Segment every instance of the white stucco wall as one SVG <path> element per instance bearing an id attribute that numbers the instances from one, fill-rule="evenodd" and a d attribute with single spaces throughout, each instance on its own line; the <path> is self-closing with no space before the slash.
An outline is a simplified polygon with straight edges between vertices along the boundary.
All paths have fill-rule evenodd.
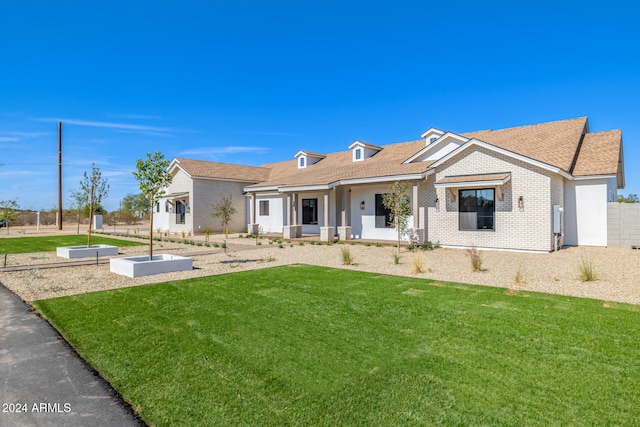
<path id="1" fill-rule="evenodd" d="M 564 241 L 565 245 L 607 246 L 607 203 L 611 189 L 610 179 L 602 178 L 593 180 L 565 181 L 565 236 Z"/>
<path id="2" fill-rule="evenodd" d="M 270 196 L 258 196 L 256 200 L 256 220 L 264 233 L 281 233 L 283 230 L 283 226 L 285 218 L 284 206 L 286 202 L 286 196 L 276 195 Z M 269 204 L 269 215 L 260 215 L 260 201 L 267 201 Z M 251 201 L 249 198 L 249 204 Z"/>
<path id="3" fill-rule="evenodd" d="M 393 241 L 397 241 L 397 230 L 394 228 L 375 228 L 375 194 L 381 194 L 388 193 L 391 184 L 382 184 L 380 185 L 355 186 L 351 188 L 351 203 L 350 207 L 351 213 L 352 238 L 357 239 L 386 240 Z M 413 214 L 408 219 L 409 228 L 412 228 L 413 222 Z M 361 204 L 363 200 L 365 203 L 365 209 L 361 210 Z"/>

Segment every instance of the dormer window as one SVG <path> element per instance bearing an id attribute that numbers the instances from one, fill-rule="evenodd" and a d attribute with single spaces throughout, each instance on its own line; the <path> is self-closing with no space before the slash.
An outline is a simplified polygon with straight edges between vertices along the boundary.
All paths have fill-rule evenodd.
<path id="1" fill-rule="evenodd" d="M 327 156 L 320 154 L 314 153 L 306 151 L 299 151 L 295 156 L 298 160 L 298 169 L 306 168 L 318 162 Z"/>
<path id="2" fill-rule="evenodd" d="M 441 130 L 434 128 L 430 128 L 421 135 L 421 136 L 425 141 L 427 146 L 434 143 L 435 142 L 441 137 L 445 134 L 445 132 Z"/>
<path id="3" fill-rule="evenodd" d="M 368 143 L 359 141 L 356 141 L 349 146 L 352 151 L 352 161 L 355 162 L 364 161 L 368 158 L 374 155 L 383 148 Z"/>

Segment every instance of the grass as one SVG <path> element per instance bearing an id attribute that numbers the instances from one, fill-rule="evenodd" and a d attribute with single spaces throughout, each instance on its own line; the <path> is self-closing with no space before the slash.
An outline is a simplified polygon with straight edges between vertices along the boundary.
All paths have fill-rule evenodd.
<path id="1" fill-rule="evenodd" d="M 87 244 L 87 235 L 74 235 L 49 236 L 41 237 L 31 237 L 9 238 L 0 239 L 0 253 L 18 254 L 23 253 L 42 252 L 55 251 L 57 247 L 70 246 L 82 246 Z M 91 240 L 91 244 L 105 244 L 123 247 L 130 246 L 146 245 L 147 241 L 130 241 L 92 235 Z"/>
<path id="2" fill-rule="evenodd" d="M 151 425 L 495 425 L 635 425 L 640 417 L 640 359 L 637 352 L 637 338 L 640 334 L 640 308 L 625 304 L 604 304 L 600 301 L 497 288 L 437 282 L 418 278 L 396 277 L 322 267 L 287 266 L 37 301 L 33 304 Z"/>

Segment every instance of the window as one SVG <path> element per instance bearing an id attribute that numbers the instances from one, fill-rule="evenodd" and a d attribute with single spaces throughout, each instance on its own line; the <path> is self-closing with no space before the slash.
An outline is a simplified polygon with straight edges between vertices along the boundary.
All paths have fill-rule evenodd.
<path id="1" fill-rule="evenodd" d="M 259 215 L 262 216 L 269 216 L 269 202 L 268 200 L 266 201 L 260 201 L 259 206 Z"/>
<path id="2" fill-rule="evenodd" d="M 318 225 L 318 198 L 315 199 L 302 199 L 302 223 L 305 224 Z"/>
<path id="3" fill-rule="evenodd" d="M 305 157 L 300 157 L 299 160 L 299 166 L 300 168 L 304 168 L 305 166 Z"/>
<path id="4" fill-rule="evenodd" d="M 167 201 L 165 201 L 165 212 L 169 212 L 169 202 Z"/>
<path id="5" fill-rule="evenodd" d="M 156 202 L 156 212 L 158 212 L 159 214 L 160 210 L 160 206 L 159 202 Z"/>
<path id="6" fill-rule="evenodd" d="M 361 160 L 362 158 L 362 150 L 359 148 L 355 150 L 355 160 Z"/>
<path id="7" fill-rule="evenodd" d="M 459 195 L 459 230 L 494 230 L 495 198 L 495 189 L 479 189 L 477 190 L 460 190 Z"/>
<path id="8" fill-rule="evenodd" d="M 434 137 L 430 138 L 430 143 L 434 143 L 438 138 L 437 137 Z"/>
<path id="9" fill-rule="evenodd" d="M 186 208 L 184 203 L 180 201 L 176 201 L 175 203 L 176 223 L 177 224 L 185 224 L 185 218 Z"/>
<path id="10" fill-rule="evenodd" d="M 385 207 L 383 201 L 383 194 L 375 194 L 375 228 L 391 228 L 391 210 Z"/>

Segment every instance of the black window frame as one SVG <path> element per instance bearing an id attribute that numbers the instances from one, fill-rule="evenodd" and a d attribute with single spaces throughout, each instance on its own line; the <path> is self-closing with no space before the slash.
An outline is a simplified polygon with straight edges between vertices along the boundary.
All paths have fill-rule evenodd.
<path id="1" fill-rule="evenodd" d="M 318 225 L 318 198 L 308 198 L 306 199 L 302 199 L 302 225 Z"/>
<path id="2" fill-rule="evenodd" d="M 459 231 L 495 231 L 495 188 L 471 188 L 467 189 L 460 189 L 458 192 Z M 482 192 L 490 192 L 492 198 L 486 198 L 487 194 Z"/>
<path id="3" fill-rule="evenodd" d="M 384 194 L 375 194 L 375 228 L 392 228 L 391 221 L 391 216 L 392 210 L 385 207 L 383 198 Z"/>
<path id="4" fill-rule="evenodd" d="M 259 215 L 262 216 L 269 216 L 269 200 L 263 200 L 259 201 Z"/>
<path id="5" fill-rule="evenodd" d="M 186 214 L 186 203 L 185 203 L 181 201 L 175 201 L 175 216 L 176 224 L 185 224 Z"/>

